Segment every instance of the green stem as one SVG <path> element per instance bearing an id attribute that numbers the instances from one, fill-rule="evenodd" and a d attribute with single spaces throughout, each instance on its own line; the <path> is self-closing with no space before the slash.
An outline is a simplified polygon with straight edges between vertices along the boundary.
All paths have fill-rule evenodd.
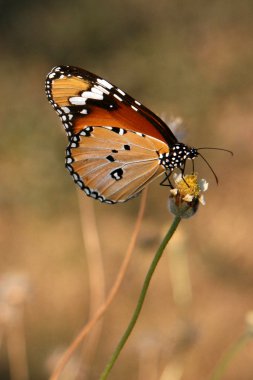
<path id="1" fill-rule="evenodd" d="M 119 355 L 124 346 L 134 327 L 138 318 L 143 305 L 148 288 L 152 277 L 158 263 L 161 257 L 166 246 L 176 230 L 177 227 L 181 220 L 182 217 L 176 216 L 173 221 L 170 228 L 164 238 L 161 244 L 156 253 L 145 278 L 144 282 L 137 304 L 136 308 L 133 314 L 129 324 L 127 328 L 113 354 L 106 366 L 104 371 L 101 376 L 99 380 L 105 380 L 109 374 Z"/>
<path id="2" fill-rule="evenodd" d="M 231 362 L 237 353 L 241 351 L 244 347 L 246 344 L 252 337 L 249 333 L 246 332 L 245 334 L 241 335 L 237 341 L 232 345 L 224 355 L 220 362 L 215 369 L 212 376 L 211 376 L 210 380 L 220 380 L 222 377 L 228 366 Z"/>

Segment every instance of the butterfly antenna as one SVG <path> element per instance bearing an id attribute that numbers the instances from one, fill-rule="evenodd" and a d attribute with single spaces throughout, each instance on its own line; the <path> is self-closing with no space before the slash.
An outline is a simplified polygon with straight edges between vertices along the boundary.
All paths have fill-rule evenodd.
<path id="1" fill-rule="evenodd" d="M 199 147 L 201 148 L 197 148 L 198 153 L 199 155 L 205 162 L 210 169 L 214 176 L 217 184 L 218 184 L 218 178 L 216 174 L 213 169 L 209 163 L 205 158 L 204 156 L 199 153 L 199 150 L 205 150 L 203 149 L 207 150 L 207 149 L 211 150 L 215 150 L 224 151 L 232 155 L 233 157 L 233 152 L 227 149 L 216 147 Z"/>
<path id="2" fill-rule="evenodd" d="M 209 168 L 213 174 L 215 178 L 217 184 L 218 186 L 218 178 L 216 174 L 213 169 L 209 163 L 205 158 L 203 155 L 198 152 L 200 157 L 202 158 Z"/>
<path id="3" fill-rule="evenodd" d="M 198 150 L 198 151 L 202 149 L 203 151 L 203 149 L 216 150 L 224 151 L 230 153 L 233 157 L 233 152 L 227 149 L 215 147 L 201 147 L 196 149 Z"/>

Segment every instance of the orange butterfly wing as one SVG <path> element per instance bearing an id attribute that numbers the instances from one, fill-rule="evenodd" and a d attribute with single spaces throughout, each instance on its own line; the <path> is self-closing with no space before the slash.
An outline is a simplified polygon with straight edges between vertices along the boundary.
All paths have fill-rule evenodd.
<path id="1" fill-rule="evenodd" d="M 77 135 L 72 137 L 66 155 L 66 166 L 77 184 L 87 195 L 106 203 L 113 203 L 124 202 L 135 196 L 149 183 L 166 171 L 160 163 L 159 154 L 168 152 L 168 146 L 163 142 L 155 138 L 128 130 L 110 127 L 98 127 L 88 127 L 84 129 Z"/>
<path id="2" fill-rule="evenodd" d="M 172 146 L 178 142 L 176 138 L 169 128 L 163 121 L 147 108 L 120 89 L 103 79 L 89 72 L 82 69 L 70 66 L 60 66 L 53 68 L 48 75 L 46 81 L 46 91 L 48 99 L 60 117 L 69 137 L 77 133 L 87 126 L 101 126 L 108 125 L 135 131 L 157 138 L 167 143 L 167 145 Z"/>

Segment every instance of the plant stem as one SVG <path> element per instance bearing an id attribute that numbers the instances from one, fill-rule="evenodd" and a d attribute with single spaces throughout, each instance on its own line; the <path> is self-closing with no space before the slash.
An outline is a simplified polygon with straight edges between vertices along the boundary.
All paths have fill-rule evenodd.
<path id="1" fill-rule="evenodd" d="M 152 277 L 158 263 L 161 257 L 166 246 L 173 235 L 175 231 L 181 220 L 180 216 L 175 216 L 175 217 L 169 229 L 157 251 L 147 273 L 144 282 L 136 307 L 129 324 L 117 346 L 114 352 L 106 366 L 104 371 L 100 377 L 100 380 L 105 380 L 108 376 L 120 353 L 123 348 L 135 325 L 138 318 L 143 305 L 148 288 Z"/>
<path id="2" fill-rule="evenodd" d="M 220 362 L 215 369 L 212 376 L 211 376 L 210 380 L 220 380 L 224 374 L 227 368 L 237 353 L 241 351 L 244 347 L 246 343 L 253 337 L 248 333 L 247 332 L 242 335 L 239 338 L 227 351 L 224 355 Z"/>

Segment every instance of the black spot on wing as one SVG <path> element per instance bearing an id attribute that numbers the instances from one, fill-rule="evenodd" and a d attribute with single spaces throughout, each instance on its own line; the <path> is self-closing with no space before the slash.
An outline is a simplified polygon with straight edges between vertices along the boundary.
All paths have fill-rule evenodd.
<path id="1" fill-rule="evenodd" d="M 128 132 L 125 130 L 126 129 L 116 127 L 112 127 L 111 130 L 111 131 L 116 133 L 120 135 L 123 135 Z"/>
<path id="2" fill-rule="evenodd" d="M 106 158 L 108 161 L 113 162 L 115 161 L 114 157 L 112 155 L 108 155 Z"/>
<path id="3" fill-rule="evenodd" d="M 122 179 L 123 175 L 123 170 L 122 168 L 118 168 L 118 169 L 113 170 L 110 174 L 112 178 L 116 180 L 117 181 Z"/>

